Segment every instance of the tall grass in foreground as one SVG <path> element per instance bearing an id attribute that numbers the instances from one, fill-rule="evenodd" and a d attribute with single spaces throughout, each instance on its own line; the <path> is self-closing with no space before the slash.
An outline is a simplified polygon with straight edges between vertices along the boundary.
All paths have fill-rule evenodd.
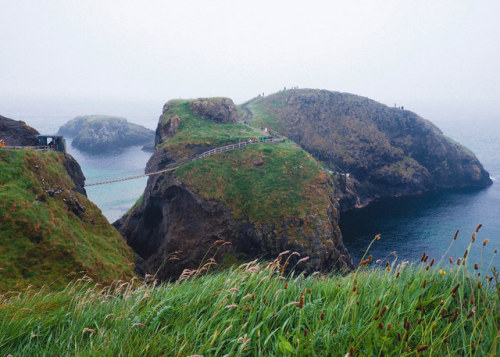
<path id="1" fill-rule="evenodd" d="M 80 279 L 59 292 L 27 291 L 16 294 L 5 294 L 0 300 L 0 355 L 26 356 L 43 355 L 100 355 L 180 356 L 199 355 L 211 356 L 266 355 L 349 356 L 360 355 L 430 355 L 443 356 L 470 355 L 493 356 L 499 353 L 499 277 L 477 276 L 473 269 L 467 269 L 467 253 L 458 260 L 447 261 L 438 266 L 425 253 L 418 264 L 379 263 L 383 268 L 373 268 L 368 257 L 357 271 L 346 276 L 335 275 L 325 276 L 317 274 L 307 278 L 302 275 L 283 275 L 283 267 L 291 253 L 285 252 L 272 263 L 252 262 L 220 272 L 199 276 L 199 271 L 187 272 L 176 282 L 158 286 L 119 281 L 107 287 L 96 285 L 88 279 Z"/>

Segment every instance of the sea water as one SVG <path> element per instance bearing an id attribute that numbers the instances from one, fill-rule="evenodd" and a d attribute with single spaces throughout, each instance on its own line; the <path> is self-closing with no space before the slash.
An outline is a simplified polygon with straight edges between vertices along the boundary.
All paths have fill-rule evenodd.
<path id="1" fill-rule="evenodd" d="M 489 173 L 493 181 L 493 185 L 483 190 L 459 190 L 386 200 L 374 203 L 363 209 L 342 213 L 340 223 L 344 242 L 354 261 L 358 263 L 375 235 L 381 234 L 381 240 L 375 241 L 370 251 L 374 260 L 398 257 L 399 260 L 419 261 L 424 251 L 438 261 L 442 256 L 447 263 L 450 257 L 457 258 L 462 256 L 471 241 L 472 234 L 478 225 L 482 223 L 468 261 L 483 264 L 482 271 L 486 271 L 494 250 L 500 247 L 500 158 L 500 119 L 475 122 L 443 122 L 437 124 L 444 133 L 473 151 Z M 449 252 L 443 257 L 453 238 L 456 230 L 461 230 Z M 492 264 L 500 269 L 500 260 L 497 253 Z M 482 244 L 485 239 L 489 240 L 483 250 Z"/>
<path id="2" fill-rule="evenodd" d="M 91 153 L 79 150 L 71 145 L 72 140 L 66 137 L 67 152 L 73 156 L 79 163 L 86 178 L 86 183 L 99 182 L 144 174 L 146 164 L 153 153 L 141 150 L 142 146 L 134 146 L 122 149 L 118 148 L 114 152 Z M 86 187 L 87 197 L 100 208 L 103 214 L 111 223 L 118 219 L 130 209 L 143 193 L 147 182 L 147 177 L 102 185 Z M 23 120 L 43 134 L 56 134 L 59 128 L 72 118 L 63 116 L 20 116 L 12 119 Z M 156 124 L 156 119 L 147 118 L 140 120 L 140 124 L 152 129 Z"/>

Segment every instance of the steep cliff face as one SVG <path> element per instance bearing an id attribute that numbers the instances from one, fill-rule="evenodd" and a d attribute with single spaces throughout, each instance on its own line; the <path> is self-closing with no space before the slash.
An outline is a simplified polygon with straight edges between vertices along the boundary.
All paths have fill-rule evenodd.
<path id="1" fill-rule="evenodd" d="M 317 158 L 336 174 L 345 173 L 350 175 L 336 175 L 340 190 L 336 193 L 341 199 L 341 209 L 364 206 L 376 198 L 414 194 L 437 189 L 458 188 L 479 188 L 488 186 L 491 182 L 488 174 L 474 155 L 464 147 L 443 135 L 439 129 L 430 122 L 409 111 L 388 107 L 367 98 L 354 95 L 323 90 L 305 90 L 285 91 L 265 97 L 255 99 L 246 104 L 244 108 L 251 112 L 251 124 L 258 127 L 264 126 L 277 131 L 293 140 Z"/>
<path id="2" fill-rule="evenodd" d="M 116 151 L 129 146 L 140 145 L 144 145 L 151 146 L 154 140 L 154 131 L 135 124 L 127 122 L 127 120 L 122 118 L 98 115 L 84 116 L 75 118 L 71 120 L 59 129 L 59 134 L 74 138 L 71 145 L 81 150 L 92 151 Z"/>
<path id="3" fill-rule="evenodd" d="M 38 145 L 39 141 L 37 137 L 39 134 L 37 130 L 28 126 L 25 122 L 11 119 L 4 117 L 0 115 L 0 139 L 4 141 L 7 146 L 34 146 Z"/>
<path id="4" fill-rule="evenodd" d="M 292 267 L 300 258 L 309 256 L 308 260 L 299 264 L 296 268 L 310 272 L 318 270 L 347 269 L 352 268 L 352 261 L 343 244 L 338 224 L 338 206 L 332 199 L 333 183 L 312 157 L 291 142 L 256 144 L 189 163 L 176 171 L 150 177 L 143 197 L 130 212 L 114 224 L 143 260 L 139 267 L 145 273 L 157 273 L 160 279 L 177 278 L 184 269 L 195 269 L 213 255 L 220 262 L 248 260 L 262 257 L 274 258 L 287 249 L 300 253 L 289 261 Z M 157 171 L 173 163 L 183 162 L 210 148 L 262 136 L 261 132 L 244 125 L 231 123 L 224 120 L 207 120 L 192 112 L 193 101 L 172 101 L 166 104 L 157 129 L 157 149 L 148 164 L 147 171 Z M 211 105 L 228 106 L 226 99 L 210 99 Z M 224 111 L 227 119 L 236 112 L 235 108 Z"/>

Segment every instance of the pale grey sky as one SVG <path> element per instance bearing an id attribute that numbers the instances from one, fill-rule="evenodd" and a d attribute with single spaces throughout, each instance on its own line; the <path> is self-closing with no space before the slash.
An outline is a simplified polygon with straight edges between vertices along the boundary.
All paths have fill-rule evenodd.
<path id="1" fill-rule="evenodd" d="M 198 1 L 60 0 L 0 0 L 0 114 L 12 117 L 30 115 L 79 115 L 97 113 L 120 115 L 132 118 L 159 117 L 162 105 L 169 99 L 208 96 L 228 96 L 240 103 L 262 92 L 269 93 L 291 86 L 327 89 L 363 95 L 390 105 L 397 103 L 433 121 L 463 119 L 500 118 L 500 0 L 450 0 L 324 1 L 262 0 L 244 1 L 202 0 Z"/>

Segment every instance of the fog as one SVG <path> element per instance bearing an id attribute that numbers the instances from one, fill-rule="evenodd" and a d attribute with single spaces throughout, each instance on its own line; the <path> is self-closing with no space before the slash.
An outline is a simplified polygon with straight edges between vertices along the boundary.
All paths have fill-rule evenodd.
<path id="1" fill-rule="evenodd" d="M 360 94 L 389 105 L 401 105 L 433 121 L 470 120 L 500 120 L 500 20 L 500 1 L 425 1 L 346 1 L 221 1 L 137 1 L 1 0 L 0 24 L 0 114 L 14 118 L 21 116 L 72 116 L 97 113 L 123 116 L 139 121 L 157 118 L 164 103 L 169 99 L 214 96 L 227 96 L 240 103 L 262 93 L 269 94 L 285 87 L 318 88 Z"/>

